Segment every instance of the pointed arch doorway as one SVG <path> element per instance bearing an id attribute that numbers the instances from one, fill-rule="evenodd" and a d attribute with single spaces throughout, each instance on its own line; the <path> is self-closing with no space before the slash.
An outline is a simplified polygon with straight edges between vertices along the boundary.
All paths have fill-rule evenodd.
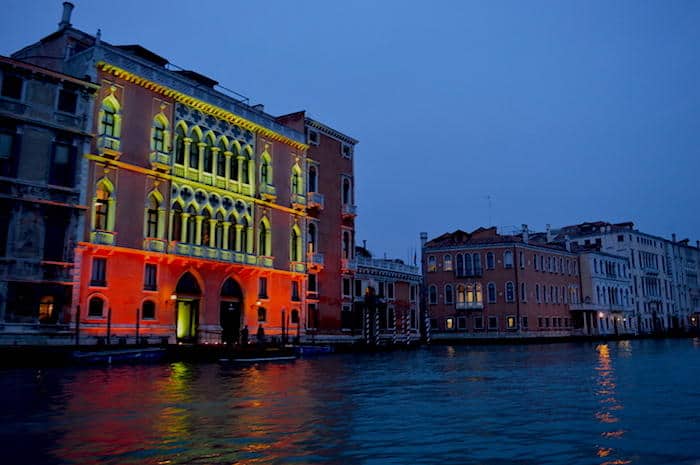
<path id="1" fill-rule="evenodd" d="M 220 300 L 220 323 L 222 330 L 222 343 L 231 344 L 237 342 L 239 337 L 241 326 L 241 310 L 243 307 L 243 294 L 240 286 L 236 281 L 229 277 L 224 283 L 221 289 Z"/>
<path id="2" fill-rule="evenodd" d="M 175 317 L 176 325 L 176 338 L 178 342 L 192 343 L 196 342 L 199 316 L 199 309 L 201 297 L 201 289 L 195 277 L 191 273 L 187 272 L 180 278 L 176 287 L 176 313 Z"/>

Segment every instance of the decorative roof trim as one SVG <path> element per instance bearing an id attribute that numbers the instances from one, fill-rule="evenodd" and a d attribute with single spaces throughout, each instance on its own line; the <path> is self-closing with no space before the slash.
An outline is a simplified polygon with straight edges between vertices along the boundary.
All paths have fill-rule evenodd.
<path id="1" fill-rule="evenodd" d="M 307 117 L 305 120 L 305 125 L 311 127 L 320 131 L 329 136 L 349 144 L 356 145 L 359 141 L 317 121 Z"/>
<path id="2" fill-rule="evenodd" d="M 303 151 L 308 150 L 308 145 L 296 141 L 253 122 L 243 118 L 231 112 L 168 87 L 148 80 L 121 68 L 100 60 L 97 64 L 98 68 L 115 76 L 171 98 L 178 102 L 197 109 L 205 113 L 245 128 L 262 135 L 272 140 L 282 142 L 293 147 L 298 150 Z"/>

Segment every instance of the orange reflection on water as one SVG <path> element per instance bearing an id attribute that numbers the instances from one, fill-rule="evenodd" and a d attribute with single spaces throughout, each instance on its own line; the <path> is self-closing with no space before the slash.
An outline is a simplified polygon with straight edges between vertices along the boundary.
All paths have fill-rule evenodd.
<path id="1" fill-rule="evenodd" d="M 595 413 L 595 418 L 599 423 L 607 425 L 617 423 L 621 420 L 613 414 L 613 412 L 623 410 L 623 406 L 620 404 L 615 395 L 617 386 L 615 377 L 615 373 L 610 354 L 609 348 L 607 344 L 601 344 L 596 347 L 598 354 L 598 365 L 594 368 L 597 372 L 596 386 L 597 388 L 595 392 L 599 399 L 598 401 L 602 408 Z M 623 430 L 601 432 L 601 436 L 606 439 L 619 439 L 625 434 Z M 615 450 L 611 447 L 598 446 L 597 453 L 597 457 L 609 457 Z M 619 465 L 631 463 L 629 460 L 617 459 L 604 461 L 601 465 Z"/>

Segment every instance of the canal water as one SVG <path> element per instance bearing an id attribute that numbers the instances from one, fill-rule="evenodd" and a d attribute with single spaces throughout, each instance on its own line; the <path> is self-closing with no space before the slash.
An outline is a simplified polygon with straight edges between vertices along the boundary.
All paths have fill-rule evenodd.
<path id="1" fill-rule="evenodd" d="M 329 464 L 700 464 L 700 339 L 507 346 L 435 346 L 414 351 L 373 354 L 334 355 L 244 367 L 216 364 L 174 364 L 111 367 L 0 371 L 0 464 L 27 464 Z"/>

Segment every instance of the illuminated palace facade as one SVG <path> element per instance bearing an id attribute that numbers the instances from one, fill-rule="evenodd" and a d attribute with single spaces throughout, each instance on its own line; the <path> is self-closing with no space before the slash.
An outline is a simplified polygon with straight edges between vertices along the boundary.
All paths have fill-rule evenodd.
<path id="1" fill-rule="evenodd" d="M 99 85 L 95 98 L 93 121 L 95 137 L 87 158 L 86 205 L 83 239 L 76 245 L 71 320 L 79 323 L 80 337 L 103 338 L 109 331 L 112 336 L 132 341 L 137 331 L 146 341 L 211 342 L 235 340 L 244 325 L 252 336 L 260 326 L 272 337 L 304 337 L 307 325 L 316 329 L 339 330 L 340 305 L 332 296 L 341 294 L 339 272 L 352 273 L 354 234 L 352 151 L 355 141 L 302 115 L 277 118 L 215 89 L 216 82 L 193 71 L 174 70 L 165 59 L 137 45 L 114 46 L 70 26 L 71 5 L 67 2 L 58 31 L 12 55 L 17 59 L 83 77 Z M 316 137 L 314 158 L 309 158 L 308 127 L 316 127 Z M 336 145 L 334 159 L 319 150 Z"/>

